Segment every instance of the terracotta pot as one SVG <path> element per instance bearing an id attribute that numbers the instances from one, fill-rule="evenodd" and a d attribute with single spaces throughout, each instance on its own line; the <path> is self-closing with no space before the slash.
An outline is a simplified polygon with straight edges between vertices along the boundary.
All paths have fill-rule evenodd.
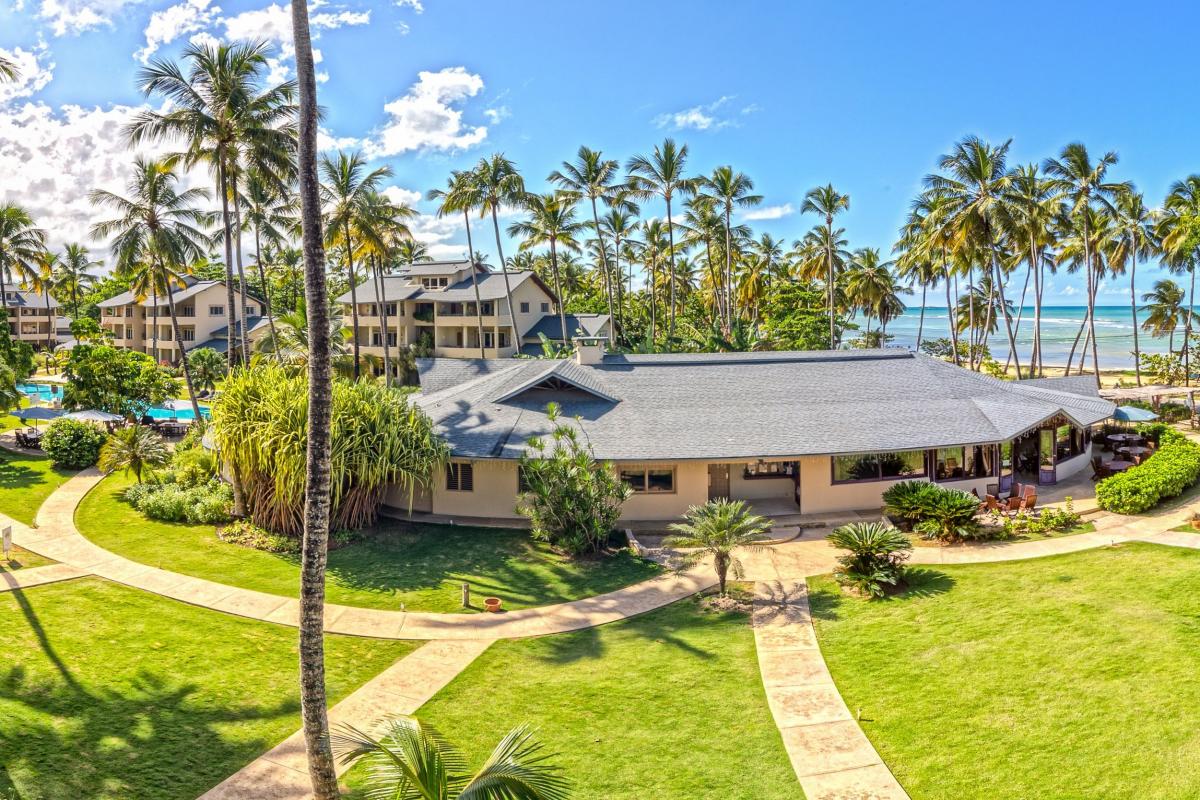
<path id="1" fill-rule="evenodd" d="M 489 597 L 484 600 L 485 611 L 495 613 L 500 611 L 502 603 L 501 598 Z"/>

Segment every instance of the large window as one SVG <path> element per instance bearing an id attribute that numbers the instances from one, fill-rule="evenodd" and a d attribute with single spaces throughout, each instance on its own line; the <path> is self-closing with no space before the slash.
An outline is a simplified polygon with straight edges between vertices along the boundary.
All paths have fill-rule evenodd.
<path id="1" fill-rule="evenodd" d="M 451 462 L 446 465 L 446 490 L 469 492 L 473 491 L 473 465 L 469 463 L 457 462 Z"/>
<path id="2" fill-rule="evenodd" d="M 675 472 L 673 468 L 657 468 L 623 467 L 619 470 L 620 478 L 636 493 L 671 493 L 675 491 Z"/>
<path id="3" fill-rule="evenodd" d="M 974 446 L 943 448 L 936 450 L 934 478 L 940 481 L 995 477 L 995 445 L 975 445 Z"/>
<path id="4" fill-rule="evenodd" d="M 836 456 L 832 458 L 833 481 L 836 483 L 894 479 L 899 478 L 919 477 L 925 475 L 924 451 L 895 451 L 863 454 L 847 456 Z"/>
<path id="5" fill-rule="evenodd" d="M 1057 461 L 1062 461 L 1073 457 L 1083 452 L 1085 447 L 1083 431 L 1067 424 L 1059 426 L 1055 429 L 1055 455 Z"/>

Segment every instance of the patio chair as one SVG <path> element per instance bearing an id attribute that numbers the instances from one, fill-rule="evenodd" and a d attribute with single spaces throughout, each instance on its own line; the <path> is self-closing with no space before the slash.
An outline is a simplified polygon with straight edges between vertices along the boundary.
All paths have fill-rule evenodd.
<path id="1" fill-rule="evenodd" d="M 1091 459 L 1093 471 L 1091 478 L 1094 482 L 1111 476 L 1113 474 L 1104 463 L 1102 457 L 1095 456 Z"/>
<path id="2" fill-rule="evenodd" d="M 1004 509 L 997 496 L 989 493 L 985 494 L 984 505 L 984 510 L 987 512 L 1002 512 Z"/>
<path id="3" fill-rule="evenodd" d="M 1010 512 L 1015 512 L 1020 510 L 1022 506 L 1022 497 L 1014 492 L 1008 499 L 1004 510 Z"/>
<path id="4" fill-rule="evenodd" d="M 1035 508 L 1037 501 L 1037 495 L 1036 486 L 1028 485 L 1020 499 L 1018 510 L 1031 511 Z"/>

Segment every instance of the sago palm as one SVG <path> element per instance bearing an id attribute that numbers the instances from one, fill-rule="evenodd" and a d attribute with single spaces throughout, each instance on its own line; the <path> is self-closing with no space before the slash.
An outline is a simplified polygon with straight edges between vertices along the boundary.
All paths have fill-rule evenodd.
<path id="1" fill-rule="evenodd" d="M 727 576 L 731 573 L 736 580 L 743 576 L 742 564 L 734 552 L 740 548 L 752 551 L 762 549 L 761 541 L 770 529 L 770 523 L 762 517 L 752 514 L 744 501 L 719 498 L 700 506 L 691 506 L 685 516 L 685 522 L 668 525 L 673 534 L 664 540 L 665 546 L 689 549 L 681 558 L 680 569 L 693 566 L 709 556 L 713 557 L 720 595 L 726 595 Z"/>

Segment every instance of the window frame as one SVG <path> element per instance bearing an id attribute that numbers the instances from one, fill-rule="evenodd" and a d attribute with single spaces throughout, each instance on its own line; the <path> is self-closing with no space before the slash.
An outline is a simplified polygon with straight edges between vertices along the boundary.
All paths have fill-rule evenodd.
<path id="1" fill-rule="evenodd" d="M 223 316 L 225 313 L 225 305 L 214 305 L 210 304 L 208 308 L 210 317 L 217 316 Z"/>
<path id="2" fill-rule="evenodd" d="M 1000 459 L 1000 445 L 994 444 L 972 444 L 946 447 L 934 448 L 929 451 L 929 465 L 927 465 L 927 474 L 934 483 L 952 483 L 961 481 L 995 479 L 999 477 L 998 463 Z M 987 474 L 969 476 L 941 478 L 937 476 L 937 469 L 938 455 L 939 451 L 957 449 L 962 451 L 962 458 L 964 465 L 966 461 L 966 449 L 975 447 L 984 448 L 987 467 Z"/>
<path id="3" fill-rule="evenodd" d="M 918 450 L 881 451 L 852 454 L 836 455 L 830 456 L 830 475 L 831 485 L 839 485 L 923 479 L 928 477 L 928 450 L 920 449 Z M 882 466 L 878 460 L 878 456 L 893 453 L 921 453 L 921 471 L 913 474 L 883 477 L 882 472 Z M 877 477 L 841 479 L 837 479 L 837 458 L 862 458 L 867 456 L 874 456 L 878 466 Z"/>
<path id="4" fill-rule="evenodd" d="M 677 469 L 674 465 L 668 467 L 634 466 L 617 466 L 618 478 L 629 486 L 633 494 L 650 496 L 678 494 Z M 648 475 L 652 472 L 669 472 L 672 484 L 670 489 L 654 490 L 650 488 L 650 479 Z M 642 477 L 640 489 L 625 479 L 625 473 L 635 473 L 640 472 Z"/>
<path id="5" fill-rule="evenodd" d="M 448 461 L 445 467 L 446 491 L 461 492 L 474 492 L 474 484 L 473 463 L 468 461 Z"/>

